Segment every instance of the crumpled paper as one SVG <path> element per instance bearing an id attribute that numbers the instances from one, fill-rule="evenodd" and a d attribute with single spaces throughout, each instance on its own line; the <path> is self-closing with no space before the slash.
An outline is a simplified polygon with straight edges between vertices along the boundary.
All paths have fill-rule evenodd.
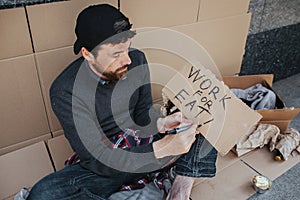
<path id="1" fill-rule="evenodd" d="M 262 148 L 262 147 L 270 142 L 270 151 L 272 151 L 274 150 L 276 141 L 280 133 L 280 131 L 278 127 L 274 125 L 268 124 L 259 124 L 257 128 L 251 133 L 245 141 L 239 141 L 236 146 L 236 150 L 249 149 L 254 149 L 258 147 Z"/>
<path id="2" fill-rule="evenodd" d="M 235 150 L 239 157 L 240 156 L 249 152 L 254 149 L 260 147 L 261 149 L 264 145 L 269 144 L 269 150 L 272 151 L 276 148 L 282 156 L 283 160 L 287 160 L 290 155 L 300 154 L 300 133 L 292 128 L 289 129 L 281 133 L 278 127 L 274 125 L 268 124 L 259 124 L 258 126 L 253 128 L 249 133 L 250 133 L 243 138 L 236 144 L 236 148 Z"/>
<path id="3" fill-rule="evenodd" d="M 294 150 L 298 151 L 300 154 L 300 136 L 299 132 L 292 128 L 289 129 L 281 134 L 280 135 L 278 139 L 279 139 L 275 147 L 282 155 L 284 160 L 287 160 L 289 156 L 290 155 L 291 155 Z"/>

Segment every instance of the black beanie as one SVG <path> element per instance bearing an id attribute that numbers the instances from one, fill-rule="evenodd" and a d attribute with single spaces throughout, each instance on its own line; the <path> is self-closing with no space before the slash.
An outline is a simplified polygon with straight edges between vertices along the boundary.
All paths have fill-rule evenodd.
<path id="1" fill-rule="evenodd" d="M 75 32 L 77 39 L 74 44 L 73 49 L 75 54 L 79 53 L 82 47 L 84 47 L 90 51 L 99 44 L 110 37 L 121 32 L 129 30 L 132 26 L 129 21 L 128 18 L 123 15 L 119 10 L 112 6 L 107 4 L 96 5 L 90 6 L 84 9 L 78 16 L 76 23 Z"/>

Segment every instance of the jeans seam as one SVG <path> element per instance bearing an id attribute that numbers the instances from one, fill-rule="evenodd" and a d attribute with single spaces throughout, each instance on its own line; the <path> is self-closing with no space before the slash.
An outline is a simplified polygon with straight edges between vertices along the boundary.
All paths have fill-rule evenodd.
<path id="1" fill-rule="evenodd" d="M 82 188 L 83 192 L 88 196 L 94 199 L 101 200 L 108 200 L 92 193 L 86 188 Z"/>
<path id="2" fill-rule="evenodd" d="M 77 190 L 81 190 L 81 192 L 94 199 L 101 200 L 108 200 L 104 198 L 94 194 L 90 192 L 87 188 L 81 187 L 80 187 L 75 183 L 78 183 L 80 181 L 95 175 L 96 174 L 91 173 L 87 175 L 84 175 L 78 176 L 74 178 L 69 181 L 70 185 L 74 186 Z"/>

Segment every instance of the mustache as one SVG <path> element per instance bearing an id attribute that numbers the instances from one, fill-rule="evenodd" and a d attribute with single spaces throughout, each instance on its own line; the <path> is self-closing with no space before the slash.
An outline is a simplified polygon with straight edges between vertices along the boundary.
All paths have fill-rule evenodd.
<path id="1" fill-rule="evenodd" d="M 129 65 L 125 65 L 121 67 L 117 69 L 116 68 L 116 72 L 124 70 L 126 67 L 127 69 Z"/>

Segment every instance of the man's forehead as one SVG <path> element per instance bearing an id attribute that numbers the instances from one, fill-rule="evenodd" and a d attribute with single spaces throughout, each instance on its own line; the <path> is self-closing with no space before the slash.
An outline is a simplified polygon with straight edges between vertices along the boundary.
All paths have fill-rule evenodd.
<path id="1" fill-rule="evenodd" d="M 101 49 L 106 50 L 110 52 L 115 53 L 113 52 L 123 51 L 127 50 L 130 46 L 131 45 L 131 41 L 129 38 L 126 42 L 115 44 L 105 44 L 101 45 Z"/>

